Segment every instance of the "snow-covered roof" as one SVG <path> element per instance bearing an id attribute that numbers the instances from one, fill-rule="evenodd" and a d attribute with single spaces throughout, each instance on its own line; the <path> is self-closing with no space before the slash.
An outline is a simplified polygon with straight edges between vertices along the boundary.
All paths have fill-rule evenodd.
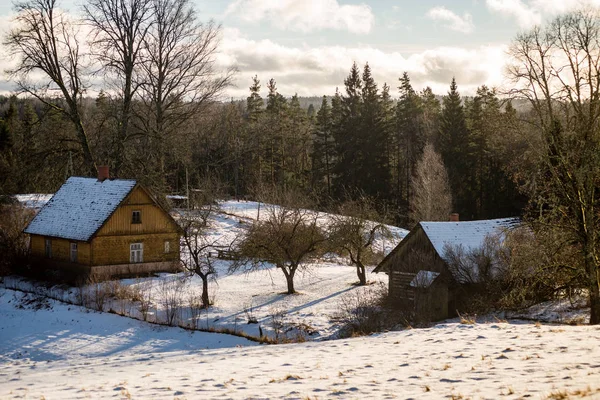
<path id="1" fill-rule="evenodd" d="M 520 221 L 516 218 L 502 218 L 504 219 L 452 222 L 420 222 L 420 225 L 434 247 L 437 253 L 443 258 L 445 253 L 445 246 L 461 246 L 466 251 L 473 249 L 479 248 L 483 245 L 485 237 L 493 235 L 501 235 L 507 229 L 515 225 Z"/>
<path id="2" fill-rule="evenodd" d="M 70 177 L 39 212 L 25 230 L 25 233 L 62 238 L 80 241 L 88 241 L 112 214 L 119 205 L 129 194 L 136 184 L 136 180 L 111 180 L 107 179 L 101 182 L 94 178 Z"/>
<path id="3" fill-rule="evenodd" d="M 441 273 L 430 271 L 424 270 L 420 270 L 415 276 L 409 285 L 412 287 L 421 288 L 428 288 L 433 282 Z"/>

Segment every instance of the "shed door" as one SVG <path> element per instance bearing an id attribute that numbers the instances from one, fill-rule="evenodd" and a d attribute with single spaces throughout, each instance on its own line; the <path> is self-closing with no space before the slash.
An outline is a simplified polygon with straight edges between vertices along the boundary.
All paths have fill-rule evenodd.
<path id="1" fill-rule="evenodd" d="M 133 263 L 139 263 L 143 262 L 143 243 L 131 243 L 130 246 L 130 262 Z"/>

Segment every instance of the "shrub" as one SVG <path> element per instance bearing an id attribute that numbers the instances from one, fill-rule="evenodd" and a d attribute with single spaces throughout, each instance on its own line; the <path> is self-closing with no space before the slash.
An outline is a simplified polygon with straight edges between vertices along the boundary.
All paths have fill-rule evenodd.
<path id="1" fill-rule="evenodd" d="M 338 306 L 338 312 L 335 319 L 342 323 L 343 327 L 340 331 L 340 336 L 347 337 L 365 335 L 384 330 L 392 327 L 402 320 L 402 314 L 392 310 L 387 307 L 388 301 L 388 294 L 387 285 L 381 281 L 370 286 L 357 288 L 342 297 Z"/>
<path id="2" fill-rule="evenodd" d="M 0 204 L 0 276 L 4 276 L 14 272 L 16 267 L 23 266 L 27 264 L 29 241 L 28 236 L 22 232 L 34 215 L 32 211 L 19 205 L 4 204 Z"/>

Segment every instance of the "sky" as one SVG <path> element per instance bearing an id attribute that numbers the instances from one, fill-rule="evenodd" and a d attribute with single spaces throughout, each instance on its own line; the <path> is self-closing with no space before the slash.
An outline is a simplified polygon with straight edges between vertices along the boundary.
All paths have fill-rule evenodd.
<path id="1" fill-rule="evenodd" d="M 446 94 L 452 77 L 456 78 L 460 94 L 473 95 L 478 86 L 485 85 L 503 90 L 509 85 L 503 75 L 509 45 L 518 33 L 543 23 L 562 13 L 587 5 L 600 6 L 600 0 L 391 0 L 369 1 L 347 0 L 192 0 L 201 21 L 214 20 L 223 27 L 217 60 L 221 69 L 233 66 L 238 70 L 232 86 L 223 96 L 236 99 L 247 97 L 253 76 L 257 75 L 262 84 L 262 94 L 266 95 L 266 82 L 272 78 L 276 80 L 279 92 L 285 95 L 315 96 L 332 95 L 338 87 L 343 92 L 343 81 L 355 61 L 361 68 L 368 62 L 379 86 L 388 83 L 393 96 L 397 94 L 398 79 L 404 71 L 408 72 L 414 88 L 420 90 L 429 85 L 437 94 Z M 8 0 L 0 3 L 0 32 L 10 26 L 12 8 Z M 82 0 L 58 0 L 60 6 L 73 14 L 80 13 Z M 11 62 L 0 47 L 0 61 L 4 68 Z M 10 83 L 5 80 L 0 85 L 0 91 L 10 89 Z"/>

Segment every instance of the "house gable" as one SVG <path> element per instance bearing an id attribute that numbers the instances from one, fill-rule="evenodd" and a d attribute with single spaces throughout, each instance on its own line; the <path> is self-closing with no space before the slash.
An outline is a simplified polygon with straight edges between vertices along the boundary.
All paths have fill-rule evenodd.
<path id="1" fill-rule="evenodd" d="M 168 233 L 176 233 L 180 231 L 180 228 L 170 215 L 155 201 L 145 189 L 138 185 L 136 186 L 95 234 L 95 236 L 136 235 Z M 134 212 L 139 216 L 134 218 Z M 135 219 L 139 217 L 139 221 Z"/>

